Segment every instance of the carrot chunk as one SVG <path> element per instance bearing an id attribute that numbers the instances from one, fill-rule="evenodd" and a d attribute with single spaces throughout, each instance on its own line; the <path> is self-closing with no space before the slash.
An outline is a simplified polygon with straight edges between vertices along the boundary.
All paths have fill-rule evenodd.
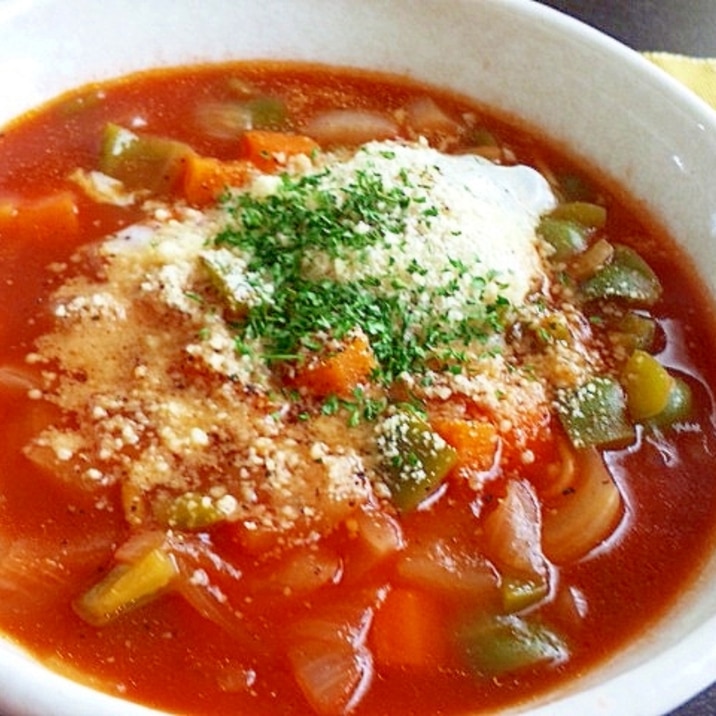
<path id="1" fill-rule="evenodd" d="M 297 370 L 295 381 L 298 387 L 303 387 L 313 394 L 319 396 L 325 396 L 333 394 L 343 397 L 349 397 L 358 385 L 368 379 L 372 371 L 378 366 L 367 339 L 363 335 L 358 335 L 350 340 L 343 349 L 317 358 L 308 362 Z"/>
<path id="2" fill-rule="evenodd" d="M 262 130 L 248 130 L 242 135 L 239 146 L 239 157 L 251 162 L 260 170 L 268 173 L 277 171 L 286 161 L 289 157 L 301 154 L 309 155 L 319 149 L 319 145 L 309 136 Z"/>
<path id="3" fill-rule="evenodd" d="M 0 235 L 8 239 L 12 236 L 31 241 L 50 241 L 59 242 L 76 237 L 79 229 L 78 211 L 74 195 L 71 191 L 64 190 L 36 198 L 8 199 L 0 199 Z"/>
<path id="4" fill-rule="evenodd" d="M 189 203 L 198 206 L 203 206 L 213 203 L 228 186 L 241 186 L 245 183 L 247 175 L 247 163 L 243 161 L 223 161 L 217 158 L 192 154 L 186 157 L 185 172 L 183 179 L 183 193 Z"/>
<path id="5" fill-rule="evenodd" d="M 430 421 L 435 431 L 450 445 L 457 451 L 457 461 L 453 469 L 460 476 L 466 476 L 472 471 L 487 471 L 492 467 L 497 447 L 497 430 L 491 422 L 436 417 Z"/>
<path id="6" fill-rule="evenodd" d="M 394 667 L 430 668 L 441 662 L 444 656 L 445 648 L 440 610 L 434 600 L 422 592 L 405 588 L 396 588 L 389 592 L 383 604 L 375 615 L 371 634 L 375 657 L 378 662 Z"/>

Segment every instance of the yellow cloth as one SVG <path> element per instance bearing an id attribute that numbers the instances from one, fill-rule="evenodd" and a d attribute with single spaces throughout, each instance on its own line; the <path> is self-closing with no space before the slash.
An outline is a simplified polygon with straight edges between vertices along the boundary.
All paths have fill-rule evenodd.
<path id="1" fill-rule="evenodd" d="M 644 52 L 645 57 L 664 70 L 695 92 L 713 107 L 716 108 L 716 59 L 697 58 L 662 52 Z"/>

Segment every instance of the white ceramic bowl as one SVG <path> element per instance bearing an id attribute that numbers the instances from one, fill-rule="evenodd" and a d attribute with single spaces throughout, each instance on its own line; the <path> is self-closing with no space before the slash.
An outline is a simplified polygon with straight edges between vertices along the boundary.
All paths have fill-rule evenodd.
<path id="1" fill-rule="evenodd" d="M 373 68 L 405 74 L 470 95 L 511 114 L 566 146 L 626 187 L 681 241 L 716 297 L 716 181 L 716 114 L 633 52 L 597 32 L 529 0 L 197 0 L 153 0 L 139 4 L 116 0 L 0 0 L 0 124 L 62 91 L 84 83 L 148 67 L 234 58 L 285 58 Z M 716 675 L 716 554 L 692 588 L 660 626 L 603 667 L 531 708 L 531 715 L 579 716 L 656 716 L 670 710 L 707 685 Z M 150 712 L 104 696 L 50 673 L 0 639 L 0 714 L 126 715 Z"/>

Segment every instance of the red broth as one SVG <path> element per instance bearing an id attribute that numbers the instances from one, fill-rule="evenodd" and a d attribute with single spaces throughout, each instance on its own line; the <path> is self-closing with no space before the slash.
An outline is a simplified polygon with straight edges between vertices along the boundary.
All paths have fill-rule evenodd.
<path id="1" fill-rule="evenodd" d="M 258 63 L 153 72 L 73 92 L 9 125 L 0 136 L 0 322 L 2 340 L 0 402 L 3 420 L 0 489 L 0 629 L 54 668 L 120 697 L 170 711 L 224 714 L 424 714 L 490 711 L 532 698 L 584 674 L 651 627 L 690 583 L 714 543 L 716 487 L 710 468 L 716 446 L 712 395 L 714 338 L 712 306 L 673 242 L 629 198 L 540 138 L 461 98 L 395 78 L 313 67 Z M 252 101 L 255 121 L 283 134 L 310 134 L 314 118 L 336 108 L 375 113 L 351 118 L 364 133 L 380 135 L 387 121 L 396 122 L 403 139 L 425 134 L 432 145 L 450 152 L 477 152 L 503 164 L 529 164 L 549 176 L 566 197 L 607 207 L 607 222 L 595 235 L 636 249 L 659 277 L 664 293 L 636 314 L 656 330 L 647 350 L 691 390 L 691 408 L 663 427 L 637 420 L 632 441 L 580 453 L 577 473 L 602 457 L 622 499 L 621 521 L 584 554 L 544 558 L 539 535 L 522 539 L 524 549 L 539 556 L 518 575 L 500 565 L 498 556 L 520 528 L 504 516 L 505 504 L 542 512 L 543 529 L 556 494 L 580 492 L 580 482 L 554 487 L 565 470 L 565 431 L 550 417 L 542 437 L 529 444 L 530 460 L 505 452 L 503 465 L 477 489 L 467 489 L 456 466 L 422 509 L 396 509 L 392 502 L 348 511 L 316 537 L 262 534 L 254 543 L 229 519 L 169 530 L 156 512 L 136 519 L 120 482 L 85 491 L 64 475 L 41 466 L 25 449 L 43 429 L 68 418 L 52 401 L 37 400 L 36 369 L 26 361 L 40 337 L 53 330 L 53 293 L 69 276 L 100 271 L 95 258 L 71 259 L 77 250 L 142 218 L 141 203 L 121 207 L 96 201 L 68 177 L 78 168 L 96 170 L 105 126 L 110 122 L 137 132 L 184 142 L 201 156 L 237 162 L 247 102 Z M 99 625 L 88 617 L 81 599 L 121 564 L 135 564 L 165 532 L 161 549 L 183 567 L 182 588 L 158 589 Z M 509 667 L 510 652 L 484 658 L 505 633 L 543 646 L 536 657 Z M 592 311 L 593 330 L 604 339 L 611 308 Z M 433 426 L 456 417 L 444 406 L 428 405 Z M 307 405 L 315 416 L 327 414 L 331 390 Z M 495 615 L 492 642 L 481 641 L 485 615 Z M 333 136 L 333 142 L 356 141 L 355 126 Z M 620 328 L 615 346 L 634 337 Z"/>

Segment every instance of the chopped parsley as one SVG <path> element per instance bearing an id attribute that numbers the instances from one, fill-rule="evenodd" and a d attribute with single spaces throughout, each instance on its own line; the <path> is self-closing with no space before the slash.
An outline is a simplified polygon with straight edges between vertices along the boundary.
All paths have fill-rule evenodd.
<path id="1" fill-rule="evenodd" d="M 394 182 L 386 183 L 378 172 L 358 170 L 338 190 L 325 181 L 331 174 L 328 170 L 298 178 L 282 174 L 276 191 L 264 197 L 247 192 L 225 197 L 222 204 L 228 217 L 227 226 L 213 239 L 216 250 L 234 250 L 246 263 L 246 278 L 271 286 L 270 296 L 257 283 L 256 292 L 265 298 L 251 303 L 236 327 L 236 348 L 245 355 L 259 344 L 266 362 L 299 360 L 302 353 L 320 349 L 321 337 L 340 341 L 358 328 L 366 335 L 379 366 L 375 378 L 388 385 L 403 373 L 421 373 L 428 368 L 456 372 L 456 364 L 466 361 L 466 347 L 487 343 L 492 336 L 503 331 L 508 300 L 498 295 L 486 298 L 489 285 L 494 294 L 495 275 L 475 275 L 470 281 L 472 297 L 464 297 L 465 278 L 475 274 L 477 266 L 450 259 L 438 282 L 427 281 L 428 268 L 415 259 L 409 262 L 406 279 L 361 275 L 353 277 L 331 276 L 332 272 L 311 271 L 317 261 L 346 265 L 370 266 L 370 252 L 373 247 L 384 247 L 390 236 L 393 247 L 400 247 L 410 217 L 428 229 L 427 219 L 439 214 L 438 206 L 425 206 L 426 195 L 414 196 L 407 172 L 401 170 Z M 437 299 L 456 308 L 448 315 L 434 308 Z"/>

